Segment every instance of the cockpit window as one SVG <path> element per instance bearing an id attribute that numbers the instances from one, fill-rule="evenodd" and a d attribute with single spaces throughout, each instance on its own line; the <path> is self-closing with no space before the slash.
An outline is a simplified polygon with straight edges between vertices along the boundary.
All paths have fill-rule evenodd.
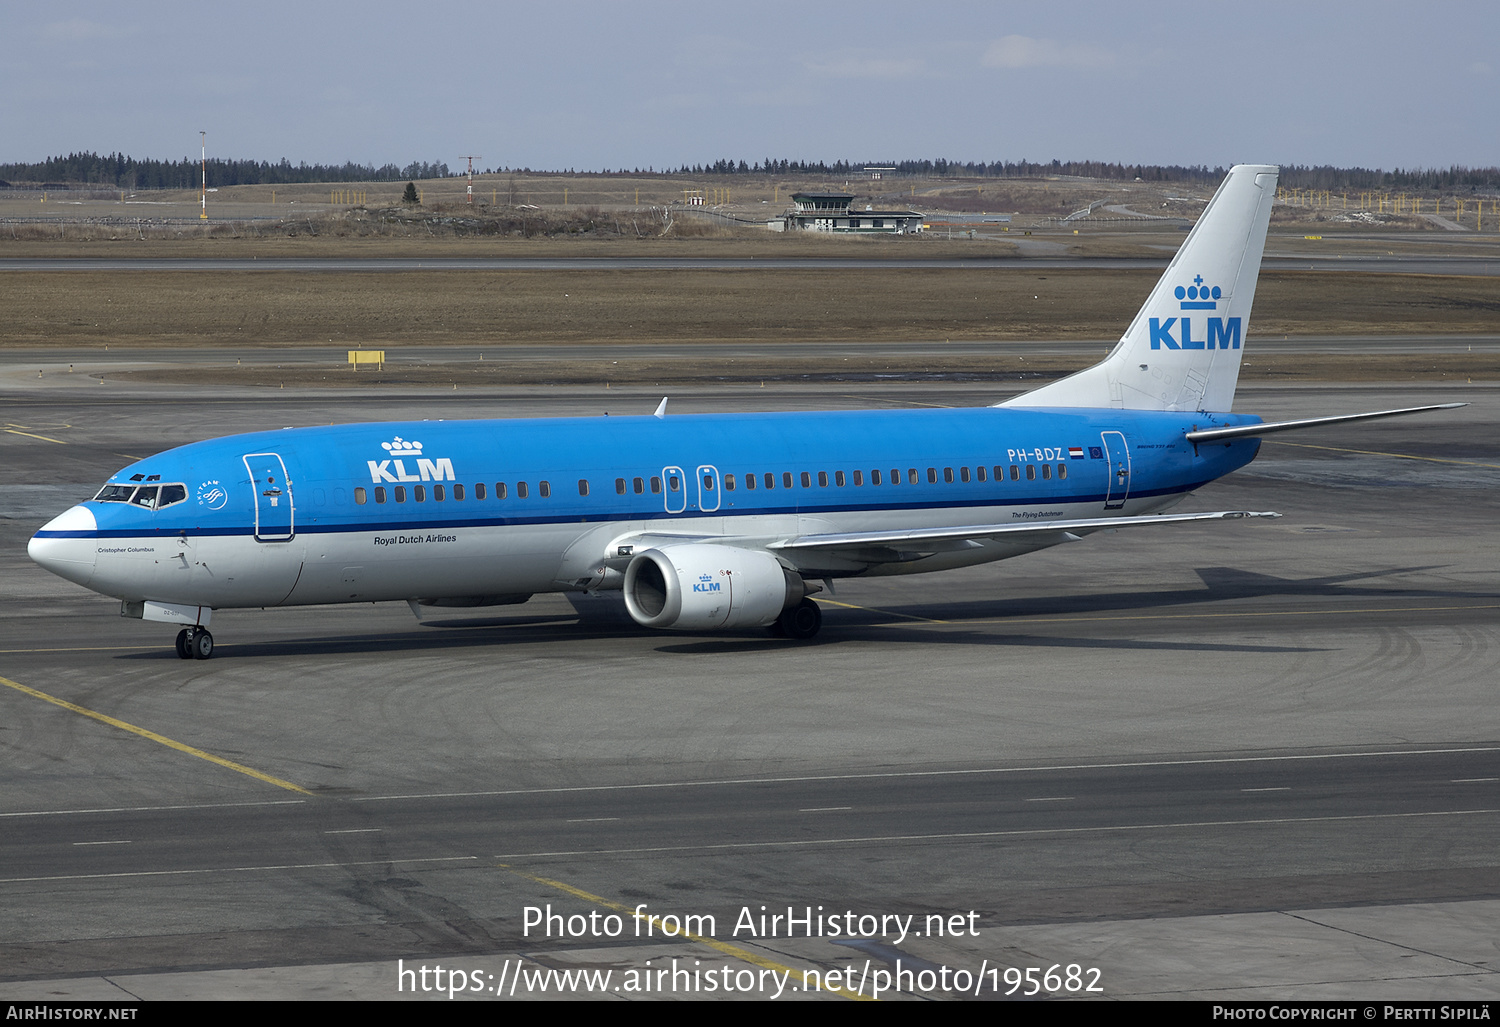
<path id="1" fill-rule="evenodd" d="M 157 509 L 183 502 L 187 499 L 186 485 L 180 484 L 155 485 L 138 487 L 134 484 L 120 485 L 105 485 L 94 498 L 95 502 L 129 503 L 148 509 Z"/>

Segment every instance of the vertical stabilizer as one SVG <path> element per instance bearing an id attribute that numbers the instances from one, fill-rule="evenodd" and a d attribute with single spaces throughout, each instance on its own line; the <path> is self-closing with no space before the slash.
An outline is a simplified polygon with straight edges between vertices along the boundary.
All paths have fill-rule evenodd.
<path id="1" fill-rule="evenodd" d="M 1279 169 L 1268 165 L 1238 165 L 1232 168 L 1119 343 L 1102 363 L 999 405 L 1015 407 L 1080 407 L 1164 411 L 1231 411 Z"/>

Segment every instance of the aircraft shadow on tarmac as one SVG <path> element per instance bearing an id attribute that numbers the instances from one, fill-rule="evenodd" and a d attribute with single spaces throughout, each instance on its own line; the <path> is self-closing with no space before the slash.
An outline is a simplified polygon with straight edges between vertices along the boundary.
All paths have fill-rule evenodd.
<path id="1" fill-rule="evenodd" d="M 1142 616 L 1176 607 L 1234 600 L 1282 597 L 1290 599 L 1326 598 L 1477 599 L 1495 598 L 1499 594 L 1468 591 L 1384 586 L 1354 587 L 1354 582 L 1436 569 L 1439 565 L 1389 568 L 1304 578 L 1286 578 L 1230 567 L 1195 568 L 1205 587 L 1025 597 L 884 606 L 879 610 L 847 610 L 840 623 L 887 623 L 892 616 L 949 622 L 1124 612 Z"/>
<path id="2" fill-rule="evenodd" d="M 838 605 L 829 610 L 831 631 L 810 642 L 795 642 L 750 632 L 715 638 L 667 632 L 656 651 L 676 655 L 704 655 L 877 641 L 909 643 L 1208 652 L 1315 652 L 1318 648 L 1191 641 L 1171 641 L 1108 637 L 1080 637 L 961 629 L 965 622 L 1018 620 L 1127 612 L 1138 618 L 1153 612 L 1225 600 L 1271 598 L 1486 599 L 1496 595 L 1457 590 L 1359 586 L 1355 582 L 1434 569 L 1438 564 L 1289 579 L 1226 566 L 1196 569 L 1205 588 L 1082 594 L 897 606 L 879 609 Z M 220 654 L 227 657 L 239 657 L 429 651 L 487 647 L 497 644 L 554 644 L 645 633 L 624 616 L 622 603 L 619 610 L 577 618 L 567 614 L 428 620 L 398 635 L 350 635 L 222 644 Z M 177 659 L 173 650 L 165 647 L 120 655 L 119 659 Z M 911 621 L 941 622 L 947 630 L 921 629 Z"/>

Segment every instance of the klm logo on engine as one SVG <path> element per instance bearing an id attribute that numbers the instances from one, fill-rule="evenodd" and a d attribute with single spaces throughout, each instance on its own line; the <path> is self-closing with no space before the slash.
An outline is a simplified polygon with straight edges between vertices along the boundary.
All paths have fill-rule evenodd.
<path id="1" fill-rule="evenodd" d="M 393 441 L 380 444 L 394 458 L 380 461 L 371 460 L 367 461 L 373 483 L 389 482 L 450 481 L 457 480 L 450 458 L 430 459 L 422 456 L 423 443 L 416 441 L 407 441 L 397 436 Z M 415 473 L 408 472 L 406 461 L 414 461 Z"/>
<path id="2" fill-rule="evenodd" d="M 693 591 L 696 593 L 712 593 L 721 591 L 721 584 L 712 580 L 712 576 L 708 574 L 704 574 L 699 576 L 699 581 L 693 584 Z"/>
<path id="3" fill-rule="evenodd" d="M 1210 316 L 1203 318 L 1202 336 L 1193 338 L 1194 326 L 1192 317 L 1149 318 L 1150 349 L 1189 350 L 1241 349 L 1242 319 L 1238 317 L 1225 318 Z M 1176 286 L 1174 293 L 1182 311 L 1216 311 L 1222 295 L 1221 287 L 1203 285 L 1203 276 L 1197 275 L 1190 286 Z"/>

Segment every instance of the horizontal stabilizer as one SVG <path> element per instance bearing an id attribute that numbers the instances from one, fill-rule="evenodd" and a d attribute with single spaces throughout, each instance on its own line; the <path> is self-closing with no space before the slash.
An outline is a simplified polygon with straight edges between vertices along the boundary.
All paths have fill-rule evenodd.
<path id="1" fill-rule="evenodd" d="M 918 550 L 931 546 L 947 546 L 957 541 L 971 541 L 1013 539 L 1023 542 L 1027 537 L 1071 535 L 1080 536 L 1103 530 L 1204 521 L 1281 517 L 1275 512 L 1222 511 L 1218 512 L 1094 518 L 1030 522 L 1018 524 L 978 525 L 925 529 L 818 534 L 802 536 L 769 546 L 772 551 L 801 550 L 827 550 L 866 546 L 899 546 Z"/>
<path id="2" fill-rule="evenodd" d="M 1460 402 L 1346 415 L 1340 415 L 1285 421 L 1188 431 L 1184 437 L 1195 444 L 1244 437 L 1256 437 L 1273 433 L 1347 422 L 1366 420 L 1463 407 L 1466 403 Z"/>

